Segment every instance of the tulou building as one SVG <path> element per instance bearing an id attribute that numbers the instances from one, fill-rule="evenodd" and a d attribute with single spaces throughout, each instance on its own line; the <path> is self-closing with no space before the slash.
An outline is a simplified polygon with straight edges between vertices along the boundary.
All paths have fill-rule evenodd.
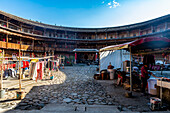
<path id="1" fill-rule="evenodd" d="M 170 15 L 166 15 L 158 18 L 143 22 L 129 25 L 115 27 L 97 28 L 85 28 L 67 27 L 51 25 L 46 24 L 25 19 L 7 13 L 0 10 L 0 48 L 5 50 L 5 56 L 10 57 L 14 54 L 18 55 L 19 48 L 22 52 L 22 56 L 39 57 L 46 55 L 51 55 L 54 51 L 55 56 L 62 55 L 69 59 L 71 57 L 74 59 L 76 53 L 77 62 L 84 62 L 86 59 L 95 60 L 99 49 L 110 45 L 114 45 L 127 42 L 146 37 L 165 37 L 170 38 Z"/>

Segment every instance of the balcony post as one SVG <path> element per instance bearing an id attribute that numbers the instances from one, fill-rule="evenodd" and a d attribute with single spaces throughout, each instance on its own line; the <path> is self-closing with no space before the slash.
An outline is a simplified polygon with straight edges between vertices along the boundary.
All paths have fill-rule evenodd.
<path id="1" fill-rule="evenodd" d="M 96 31 L 95 35 L 96 33 L 95 39 L 97 39 L 97 35 L 98 36 Z"/>
<path id="2" fill-rule="evenodd" d="M 9 20 L 7 17 L 7 29 L 9 26 L 8 20 Z"/>
<path id="3" fill-rule="evenodd" d="M 77 37 L 77 33 L 75 33 L 75 40 Z"/>
<path id="4" fill-rule="evenodd" d="M 20 24 L 20 30 L 22 33 L 22 24 Z"/>
<path id="5" fill-rule="evenodd" d="M 106 31 L 106 39 L 108 39 L 108 35 Z"/>
<path id="6" fill-rule="evenodd" d="M 128 30 L 127 33 L 127 37 L 130 37 L 130 34 Z"/>
<path id="7" fill-rule="evenodd" d="M 34 40 L 32 40 L 32 49 L 33 53 L 32 51 L 32 57 L 34 57 Z"/>
<path id="8" fill-rule="evenodd" d="M 43 35 L 46 36 L 46 29 L 44 29 Z"/>
<path id="9" fill-rule="evenodd" d="M 118 38 L 118 32 L 116 32 L 116 38 Z"/>
<path id="10" fill-rule="evenodd" d="M 8 34 L 6 34 L 6 48 L 8 48 Z"/>
<path id="11" fill-rule="evenodd" d="M 168 25 L 166 21 L 165 23 L 165 30 L 169 29 L 168 28 Z"/>
<path id="12" fill-rule="evenodd" d="M 139 32 L 138 30 L 139 33 L 139 37 L 141 34 L 141 30 L 139 28 Z"/>

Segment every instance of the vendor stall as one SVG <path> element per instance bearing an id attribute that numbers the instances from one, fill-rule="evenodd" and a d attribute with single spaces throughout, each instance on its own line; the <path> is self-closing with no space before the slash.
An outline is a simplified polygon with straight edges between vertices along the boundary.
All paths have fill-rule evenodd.
<path id="1" fill-rule="evenodd" d="M 114 45 L 110 46 L 100 49 L 99 54 L 102 52 L 107 51 L 121 50 L 122 49 L 126 50 L 130 52 L 130 57 L 133 53 L 133 55 L 142 55 L 146 54 L 161 53 L 167 52 L 168 54 L 170 51 L 170 39 L 169 39 L 165 37 L 146 37 L 148 38 L 144 38 L 140 39 L 130 42 L 118 45 Z M 132 69 L 131 56 L 130 59 L 130 86 L 131 84 L 130 90 L 132 93 Z"/>

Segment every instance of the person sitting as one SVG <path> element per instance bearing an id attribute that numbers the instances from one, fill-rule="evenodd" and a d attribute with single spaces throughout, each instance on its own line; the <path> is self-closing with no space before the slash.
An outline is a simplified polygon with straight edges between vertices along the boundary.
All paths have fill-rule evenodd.
<path id="1" fill-rule="evenodd" d="M 109 69 L 113 69 L 115 67 L 111 65 L 111 63 L 110 61 L 108 68 Z"/>
<path id="2" fill-rule="evenodd" d="M 126 72 L 124 71 L 121 72 L 120 70 L 118 73 L 117 85 L 121 85 L 119 86 L 123 85 L 123 84 L 126 80 Z"/>

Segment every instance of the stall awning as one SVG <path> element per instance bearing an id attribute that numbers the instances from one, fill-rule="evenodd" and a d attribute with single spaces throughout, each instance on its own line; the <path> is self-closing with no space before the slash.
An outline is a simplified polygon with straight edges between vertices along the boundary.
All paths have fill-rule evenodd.
<path id="1" fill-rule="evenodd" d="M 148 38 L 144 38 L 132 41 L 133 42 L 129 42 L 117 45 L 108 46 L 99 50 L 100 52 L 105 51 L 109 51 L 122 49 L 126 49 L 127 49 L 127 51 L 130 46 L 132 50 L 132 53 L 150 52 L 157 51 L 163 51 L 170 50 L 170 39 L 169 39 L 165 37 L 146 37 Z"/>
<path id="2" fill-rule="evenodd" d="M 100 52 L 96 49 L 77 49 L 77 48 L 72 51 L 74 52 Z"/>

